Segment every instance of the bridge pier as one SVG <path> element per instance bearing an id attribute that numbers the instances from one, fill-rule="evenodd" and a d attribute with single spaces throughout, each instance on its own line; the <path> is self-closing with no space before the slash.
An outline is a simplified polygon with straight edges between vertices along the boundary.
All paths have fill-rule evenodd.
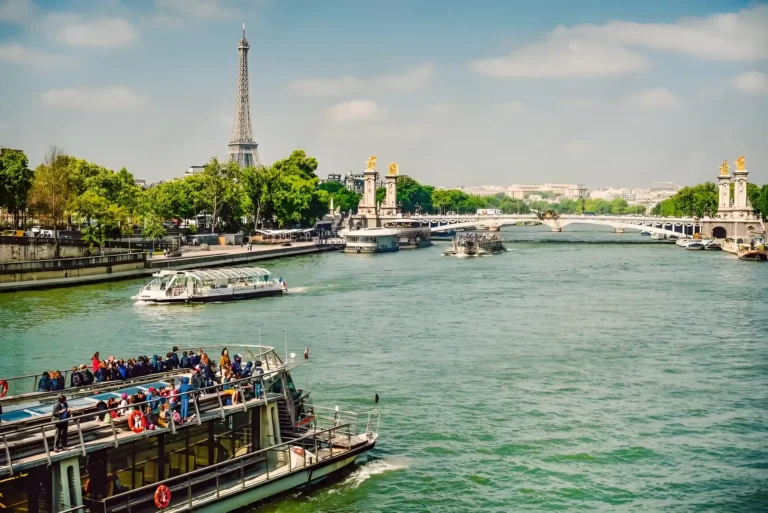
<path id="1" fill-rule="evenodd" d="M 551 232 L 562 232 L 562 228 L 560 227 L 551 227 Z"/>

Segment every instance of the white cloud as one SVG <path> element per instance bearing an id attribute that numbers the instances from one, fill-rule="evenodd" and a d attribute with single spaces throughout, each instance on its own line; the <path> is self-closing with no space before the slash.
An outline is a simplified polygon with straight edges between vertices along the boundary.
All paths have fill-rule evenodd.
<path id="1" fill-rule="evenodd" d="M 52 89 L 42 94 L 42 102 L 49 107 L 60 108 L 91 109 L 117 109 L 134 107 L 141 104 L 141 98 L 129 88 L 121 86 L 111 86 L 113 87 L 62 89 Z"/>
<path id="2" fill-rule="evenodd" d="M 668 90 L 664 88 L 656 88 L 644 91 L 629 95 L 626 99 L 627 103 L 634 106 L 648 108 L 670 108 L 682 105 L 684 102 Z"/>
<path id="3" fill-rule="evenodd" d="M 146 17 L 141 20 L 142 25 L 160 29 L 179 29 L 183 27 L 183 23 L 179 17 L 160 13 L 158 13 Z"/>
<path id="4" fill-rule="evenodd" d="M 126 46 L 139 41 L 139 31 L 129 22 L 120 18 L 101 18 L 87 19 L 77 16 L 62 15 L 52 17 L 52 24 L 61 24 L 53 31 L 53 36 L 56 41 L 69 46 L 102 48 Z"/>
<path id="5" fill-rule="evenodd" d="M 5 131 L 7 129 L 8 125 L 5 123 L 4 122 L 0 122 L 0 131 Z"/>
<path id="6" fill-rule="evenodd" d="M 576 155 L 587 155 L 591 153 L 591 145 L 587 141 L 578 139 L 574 139 L 569 141 L 565 144 L 565 149 L 570 153 Z"/>
<path id="7" fill-rule="evenodd" d="M 379 106 L 376 102 L 369 100 L 355 100 L 351 101 L 339 103 L 330 107 L 326 111 L 326 118 L 330 121 L 337 124 L 346 124 L 385 118 L 387 113 L 386 110 Z"/>
<path id="8" fill-rule="evenodd" d="M 455 105 L 446 103 L 429 106 L 426 110 L 427 115 L 433 117 L 438 117 L 452 114 L 456 113 L 457 109 Z"/>
<path id="9" fill-rule="evenodd" d="M 755 95 L 768 95 L 768 75 L 754 70 L 743 73 L 732 79 L 731 84 L 732 87 L 744 93 Z"/>
<path id="10" fill-rule="evenodd" d="M 215 0 L 155 0 L 156 7 L 160 9 L 177 11 L 183 14 L 203 19 L 221 19 L 232 18 L 235 13 L 231 8 L 223 6 L 223 2 Z"/>
<path id="11" fill-rule="evenodd" d="M 5 61 L 31 67 L 47 69 L 56 68 L 63 68 L 72 66 L 74 61 L 70 57 L 53 54 L 43 51 L 26 47 L 19 44 L 6 44 L 0 46 L 0 61 Z"/>
<path id="12" fill-rule="evenodd" d="M 513 115 L 522 113 L 527 111 L 527 107 L 524 103 L 516 101 L 509 101 L 511 102 L 506 102 L 502 104 L 502 110 L 505 114 L 509 114 Z"/>
<path id="13" fill-rule="evenodd" d="M 581 110 L 589 110 L 597 108 L 600 104 L 596 101 L 591 99 L 583 98 L 567 98 L 560 100 L 561 105 L 565 107 L 570 109 Z"/>
<path id="14" fill-rule="evenodd" d="M 355 93 L 374 89 L 388 91 L 414 91 L 423 87 L 430 81 L 434 68 L 432 64 L 427 63 L 400 73 L 389 73 L 366 78 L 361 78 L 349 75 L 329 79 L 325 78 L 313 78 L 296 80 L 289 84 L 289 88 L 297 93 L 309 96 L 331 96 Z"/>
<path id="15" fill-rule="evenodd" d="M 548 40 L 523 47 L 508 56 L 474 61 L 469 66 L 475 72 L 498 78 L 557 78 L 624 75 L 647 70 L 650 66 L 648 59 L 639 53 L 622 48 L 587 41 L 569 40 Z"/>
<path id="16" fill-rule="evenodd" d="M 618 76 L 647 71 L 651 65 L 646 56 L 638 52 L 636 48 L 679 53 L 702 59 L 728 61 L 759 60 L 768 58 L 768 6 L 757 6 L 737 13 L 716 14 L 705 18 L 683 18 L 674 23 L 641 23 L 613 21 L 603 25 L 581 25 L 573 27 L 558 26 L 543 39 L 521 47 L 507 56 L 477 60 L 470 63 L 470 68 L 479 73 L 499 78 L 553 78 Z"/>
<path id="17" fill-rule="evenodd" d="M 37 12 L 38 10 L 37 6 L 30 0 L 0 0 L 0 21 L 4 21 L 14 23 L 25 23 L 31 20 Z"/>

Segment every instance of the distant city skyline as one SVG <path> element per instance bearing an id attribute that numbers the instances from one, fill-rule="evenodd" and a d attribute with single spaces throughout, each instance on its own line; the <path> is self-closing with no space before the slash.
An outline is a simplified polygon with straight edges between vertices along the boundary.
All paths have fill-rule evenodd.
<path id="1" fill-rule="evenodd" d="M 183 175 L 186 169 L 216 156 L 224 161 L 233 123 L 238 42 L 243 21 L 249 29 L 250 102 L 253 131 L 263 163 L 272 163 L 299 147 L 319 160 L 318 175 L 363 171 L 368 155 L 377 154 L 381 162 L 399 162 L 401 173 L 437 186 L 498 184 L 581 183 L 590 188 L 643 186 L 659 180 L 688 185 L 711 180 L 721 162 L 745 155 L 752 182 L 768 183 L 768 147 L 764 144 L 768 97 L 768 5 L 746 1 L 711 0 L 699 3 L 653 0 L 641 4 L 595 1 L 544 0 L 533 5 L 489 1 L 474 5 L 444 1 L 365 3 L 337 0 L 322 4 L 309 1 L 108 0 L 0 0 L 0 139 L 0 145 L 26 150 L 33 165 L 40 163 L 52 143 L 72 154 L 118 170 L 122 166 L 149 183 Z"/>

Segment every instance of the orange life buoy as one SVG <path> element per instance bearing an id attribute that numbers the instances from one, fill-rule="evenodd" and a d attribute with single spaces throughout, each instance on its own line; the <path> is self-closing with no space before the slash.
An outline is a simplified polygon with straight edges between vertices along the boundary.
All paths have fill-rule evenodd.
<path id="1" fill-rule="evenodd" d="M 88 478 L 85 483 L 84 490 L 87 495 L 90 491 L 90 479 Z"/>
<path id="2" fill-rule="evenodd" d="M 7 381 L 3 380 L 0 380 L 0 397 L 5 397 L 8 391 L 8 385 Z"/>
<path id="3" fill-rule="evenodd" d="M 144 417 L 142 413 L 138 410 L 134 410 L 129 414 L 128 421 L 128 425 L 131 430 L 135 433 L 140 433 L 144 431 L 144 427 L 143 423 Z"/>
<path id="4" fill-rule="evenodd" d="M 167 508 L 170 503 L 171 497 L 171 492 L 169 488 L 165 485 L 158 486 L 154 495 L 154 501 L 157 507 L 161 509 Z"/>
<path id="5" fill-rule="evenodd" d="M 305 453 L 304 449 L 300 447 L 294 447 L 293 450 L 294 453 L 300 457 L 303 457 Z"/>

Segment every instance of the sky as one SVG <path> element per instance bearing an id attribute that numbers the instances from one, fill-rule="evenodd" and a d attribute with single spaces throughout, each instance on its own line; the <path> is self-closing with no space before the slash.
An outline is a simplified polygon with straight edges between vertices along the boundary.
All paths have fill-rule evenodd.
<path id="1" fill-rule="evenodd" d="M 0 145 L 25 150 L 36 167 L 51 144 L 64 148 L 68 153 L 117 170 L 122 167 L 150 182 L 182 175 L 188 167 L 226 156 L 234 115 L 239 40 L 243 21 L 250 46 L 249 60 L 252 126 L 262 162 L 269 164 L 300 148 L 319 160 L 318 175 L 363 171 L 368 156 L 377 154 L 380 172 L 396 161 L 402 173 L 438 187 L 554 183 L 585 183 L 589 188 L 647 186 L 656 180 L 692 184 L 714 179 L 723 160 L 733 161 L 744 153 L 751 182 L 768 183 L 768 3 L 718 0 L 621 2 L 588 0 L 489 1 L 367 0 L 0 0 Z"/>

